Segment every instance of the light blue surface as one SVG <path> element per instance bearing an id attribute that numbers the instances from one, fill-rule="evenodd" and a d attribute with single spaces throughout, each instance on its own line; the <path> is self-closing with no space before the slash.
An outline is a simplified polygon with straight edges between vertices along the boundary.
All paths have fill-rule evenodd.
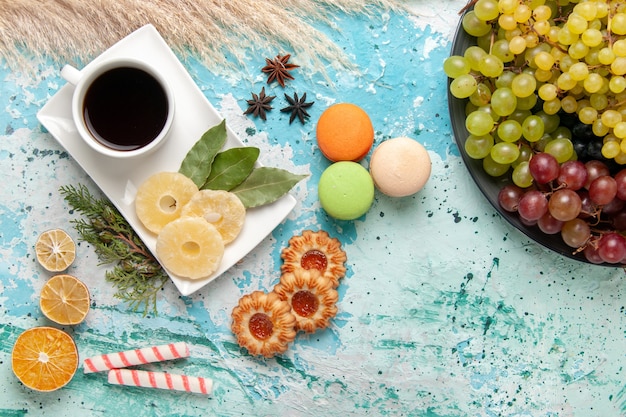
<path id="1" fill-rule="evenodd" d="M 85 323 L 67 329 L 75 338 L 81 357 L 183 340 L 191 345 L 191 358 L 147 367 L 211 378 L 217 383 L 212 397 L 107 385 L 105 375 L 78 372 L 67 388 L 44 395 L 21 386 L 10 370 L 10 351 L 17 336 L 28 327 L 51 324 L 39 312 L 37 295 L 48 275 L 35 264 L 33 245 L 39 232 L 57 226 L 73 232 L 70 221 L 75 218 L 57 191 L 61 185 L 83 183 L 98 192 L 86 175 L 35 119 L 38 109 L 64 84 L 53 64 L 44 65 L 36 76 L 14 73 L 4 63 L 0 70 L 2 107 L 0 114 L 0 164 L 3 174 L 0 231 L 2 257 L 0 261 L 0 416 L 44 415 L 123 416 L 221 415 L 298 416 L 328 415 L 481 416 L 626 416 L 624 270 L 591 266 L 562 258 L 533 243 L 498 216 L 471 181 L 451 136 L 446 99 L 446 80 L 440 67 L 451 46 L 440 19 L 419 16 L 420 2 L 415 16 L 393 13 L 368 20 L 360 16 L 338 16 L 341 32 L 325 29 L 361 69 L 361 75 L 328 69 L 333 86 L 314 68 L 299 67 L 285 89 L 275 84 L 265 88 L 276 97 L 267 122 L 242 116 L 246 99 L 266 85 L 260 70 L 266 57 L 290 51 L 270 51 L 252 56 L 241 74 L 217 75 L 192 59 L 184 62 L 196 83 L 245 142 L 261 148 L 262 162 L 311 175 L 292 191 L 299 202 L 291 215 L 245 259 L 220 278 L 191 296 L 181 297 L 170 282 L 158 299 L 159 316 L 144 317 L 116 300 L 92 249 L 81 243 L 77 263 L 69 270 L 89 285 L 94 305 Z M 340 286 L 339 312 L 330 329 L 309 336 L 300 334 L 284 356 L 266 360 L 251 357 L 238 347 L 230 330 L 230 313 L 241 295 L 259 289 L 269 291 L 279 279 L 280 252 L 291 236 L 308 229 L 324 229 L 341 240 L 348 255 L 348 273 Z M 403 134 L 424 143 L 434 163 L 428 186 L 415 196 L 396 200 L 379 194 L 369 214 L 354 222 L 333 221 L 318 207 L 316 183 L 328 163 L 315 146 L 315 120 L 330 103 L 345 101 L 359 104 L 371 115 L 378 142 Z M 288 116 L 278 110 L 286 104 L 282 95 L 296 92 L 314 101 L 307 124 L 288 124 Z M 448 31 L 456 25 L 455 15 L 447 16 Z"/>

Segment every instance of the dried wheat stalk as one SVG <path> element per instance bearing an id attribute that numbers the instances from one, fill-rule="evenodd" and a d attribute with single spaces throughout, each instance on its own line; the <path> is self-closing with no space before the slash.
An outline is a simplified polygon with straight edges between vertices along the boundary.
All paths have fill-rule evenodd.
<path id="1" fill-rule="evenodd" d="M 314 67 L 323 68 L 322 61 L 346 67 L 352 67 L 344 52 L 323 33 L 312 26 L 314 20 L 331 24 L 334 12 L 364 13 L 374 18 L 383 9 L 398 9 L 403 7 L 395 0 L 129 0 L 0 0 L 0 54 L 13 69 L 23 69 L 29 66 L 24 52 L 33 54 L 35 60 L 50 58 L 57 62 L 74 62 L 93 58 L 117 41 L 147 23 L 152 23 L 181 58 L 193 55 L 211 69 L 218 70 L 240 65 L 248 52 L 273 49 L 278 53 L 290 52 L 297 55 L 301 64 L 307 61 Z"/>

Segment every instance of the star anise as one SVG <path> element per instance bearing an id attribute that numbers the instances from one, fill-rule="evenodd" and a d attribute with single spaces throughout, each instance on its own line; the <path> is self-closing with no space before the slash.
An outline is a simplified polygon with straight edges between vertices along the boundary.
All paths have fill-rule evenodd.
<path id="1" fill-rule="evenodd" d="M 290 105 L 280 110 L 282 112 L 291 112 L 289 123 L 290 125 L 297 116 L 301 123 L 304 124 L 306 119 L 310 117 L 306 109 L 314 104 L 314 102 L 306 102 L 306 94 L 305 92 L 299 100 L 298 94 L 294 92 L 294 97 L 292 98 L 285 94 L 286 99 Z"/>
<path id="2" fill-rule="evenodd" d="M 248 107 L 244 113 L 245 114 L 251 114 L 256 117 L 260 117 L 262 120 L 266 120 L 266 112 L 273 108 L 269 103 L 277 96 L 267 96 L 263 87 L 259 95 L 252 93 L 252 99 L 247 101 Z"/>
<path id="3" fill-rule="evenodd" d="M 283 55 L 285 56 L 278 55 L 272 60 L 265 58 L 266 64 L 262 69 L 262 72 L 268 73 L 267 83 L 269 84 L 275 80 L 284 88 L 286 79 L 292 80 L 295 78 L 287 72 L 299 67 L 299 65 L 288 63 L 291 56 L 290 54 Z"/>

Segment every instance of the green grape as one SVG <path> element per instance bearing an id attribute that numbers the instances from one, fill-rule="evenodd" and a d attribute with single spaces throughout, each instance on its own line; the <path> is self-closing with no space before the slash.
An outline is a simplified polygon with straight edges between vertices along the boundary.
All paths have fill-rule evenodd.
<path id="1" fill-rule="evenodd" d="M 489 134 L 481 136 L 469 135 L 464 144 L 464 148 L 468 156 L 474 159 L 482 159 L 489 155 L 492 148 L 494 144 L 494 138 Z"/>
<path id="2" fill-rule="evenodd" d="M 547 82 L 551 80 L 553 77 L 553 72 L 550 70 L 545 70 L 537 68 L 534 73 L 534 75 L 535 79 L 541 83 Z"/>
<path id="3" fill-rule="evenodd" d="M 583 17 L 575 13 L 571 13 L 568 18 L 566 25 L 567 29 L 571 32 L 578 35 L 583 33 L 587 29 L 588 25 L 588 20 Z"/>
<path id="4" fill-rule="evenodd" d="M 569 54 L 573 59 L 578 60 L 583 59 L 589 52 L 589 47 L 586 45 L 580 40 L 577 40 L 569 46 L 568 51 Z"/>
<path id="5" fill-rule="evenodd" d="M 499 14 L 498 6 L 498 2 L 495 0 L 478 0 L 475 4 L 473 9 L 475 13 L 477 18 L 484 21 L 490 21 L 498 18 Z"/>
<path id="6" fill-rule="evenodd" d="M 573 12 L 585 19 L 587 21 L 591 21 L 597 18 L 598 9 L 596 3 L 592 1 L 587 1 L 589 2 L 579 3 L 574 6 Z"/>
<path id="7" fill-rule="evenodd" d="M 469 98 L 470 102 L 479 107 L 484 106 L 490 103 L 491 97 L 491 90 L 487 85 L 483 83 L 479 83 L 476 89 Z"/>
<path id="8" fill-rule="evenodd" d="M 513 37 L 509 40 L 509 48 L 511 52 L 512 53 L 517 55 L 521 54 L 525 51 L 527 46 L 526 41 L 523 37 L 518 35 Z"/>
<path id="9" fill-rule="evenodd" d="M 450 84 L 450 93 L 455 97 L 460 99 L 470 97 L 477 89 L 477 84 L 476 80 L 473 76 L 469 74 L 465 74 L 458 77 L 452 80 Z"/>
<path id="10" fill-rule="evenodd" d="M 515 120 L 508 119 L 499 124 L 497 131 L 498 136 L 502 141 L 509 142 L 515 142 L 520 139 L 522 135 L 522 131 L 521 124 Z"/>
<path id="11" fill-rule="evenodd" d="M 568 72 L 573 80 L 577 81 L 581 81 L 585 79 L 589 76 L 589 69 L 586 63 L 582 62 L 579 62 L 574 64 L 570 67 Z"/>
<path id="12" fill-rule="evenodd" d="M 452 78 L 456 78 L 462 75 L 469 74 L 471 70 L 468 60 L 461 56 L 453 55 L 444 60 L 443 67 L 444 72 L 448 77 Z"/>
<path id="13" fill-rule="evenodd" d="M 558 39 L 557 37 L 558 42 L 564 45 L 570 45 L 577 41 L 579 37 L 579 35 L 571 32 L 567 26 L 564 26 L 559 30 L 558 35 Z"/>
<path id="14" fill-rule="evenodd" d="M 532 115 L 532 114 L 529 110 L 525 110 L 517 109 L 515 111 L 508 116 L 507 120 L 513 120 L 517 121 L 521 125 L 525 119 Z"/>
<path id="15" fill-rule="evenodd" d="M 626 138 L 626 121 L 625 121 L 618 123 L 613 129 L 613 134 L 618 138 L 622 139 Z M 626 144 L 626 141 L 622 143 Z M 623 148 L 622 151 L 624 151 Z"/>
<path id="16" fill-rule="evenodd" d="M 483 160 L 483 170 L 489 175 L 493 177 L 498 177 L 506 174 L 510 167 L 510 165 L 496 163 L 488 154 Z"/>
<path id="17" fill-rule="evenodd" d="M 599 52 L 600 48 L 598 47 L 592 47 L 594 48 L 590 48 L 588 54 L 584 57 L 584 61 L 588 66 L 595 67 L 599 65 L 600 65 L 599 56 Z"/>
<path id="18" fill-rule="evenodd" d="M 504 64 L 501 59 L 496 56 L 492 54 L 486 54 L 480 59 L 479 64 L 479 71 L 484 75 L 488 77 L 496 77 L 502 74 L 504 68 Z"/>
<path id="19" fill-rule="evenodd" d="M 499 27 L 505 30 L 512 30 L 516 28 L 518 24 L 512 14 L 501 14 L 498 18 L 498 23 Z"/>
<path id="20" fill-rule="evenodd" d="M 571 130 L 565 126 L 559 126 L 551 135 L 554 139 L 565 138 L 569 139 L 571 140 L 573 136 Z"/>
<path id="21" fill-rule="evenodd" d="M 517 104 L 517 99 L 510 88 L 505 87 L 496 89 L 492 94 L 491 101 L 491 107 L 496 114 L 500 116 L 507 116 L 511 114 L 515 111 Z"/>
<path id="22" fill-rule="evenodd" d="M 622 13 L 617 13 L 612 17 L 611 22 L 611 29 L 614 34 L 619 35 L 626 35 L 626 14 Z"/>
<path id="23" fill-rule="evenodd" d="M 591 73 L 583 82 L 583 86 L 585 90 L 589 93 L 594 94 L 592 93 L 597 93 L 603 88 L 604 82 L 604 77 L 596 73 Z"/>
<path id="24" fill-rule="evenodd" d="M 482 57 L 487 54 L 483 49 L 477 46 L 471 46 L 466 49 L 464 53 L 464 57 L 468 62 L 470 64 L 470 68 L 475 71 L 479 71 L 479 63 Z"/>
<path id="25" fill-rule="evenodd" d="M 526 188 L 530 187 L 533 183 L 533 178 L 530 172 L 529 165 L 529 161 L 524 161 L 515 166 L 512 172 L 512 180 L 514 184 L 521 188 Z"/>
<path id="26" fill-rule="evenodd" d="M 625 75 L 626 73 L 626 57 L 616 57 L 614 61 L 612 62 L 610 67 L 611 69 L 612 74 L 617 75 Z"/>
<path id="27" fill-rule="evenodd" d="M 590 106 L 586 106 L 582 108 L 581 108 L 578 114 L 579 119 L 582 123 L 590 125 L 591 124 L 598 118 L 598 111 L 594 108 Z"/>
<path id="28" fill-rule="evenodd" d="M 532 15 L 535 21 L 546 21 L 550 19 L 552 15 L 552 11 L 549 6 L 543 5 L 533 8 Z"/>
<path id="29" fill-rule="evenodd" d="M 609 128 L 603 124 L 601 119 L 597 119 L 593 122 L 592 127 L 592 132 L 597 136 L 602 137 L 606 135 L 609 131 Z"/>
<path id="30" fill-rule="evenodd" d="M 604 111 L 601 116 L 602 123 L 609 128 L 614 128 L 618 123 L 622 122 L 622 116 L 618 111 L 609 109 L 605 111 Z"/>
<path id="31" fill-rule="evenodd" d="M 495 84 L 496 88 L 510 87 L 513 79 L 516 75 L 513 71 L 507 70 L 506 70 L 495 80 Z"/>
<path id="32" fill-rule="evenodd" d="M 471 10 L 464 15 L 462 21 L 462 25 L 464 29 L 469 35 L 477 37 L 483 36 L 491 31 L 491 25 L 483 21 L 478 18 L 473 10 Z"/>
<path id="33" fill-rule="evenodd" d="M 512 62 L 515 58 L 515 55 L 509 51 L 509 42 L 505 39 L 499 39 L 493 43 L 492 48 L 492 54 L 498 58 L 504 63 Z"/>
<path id="34" fill-rule="evenodd" d="M 570 72 L 564 72 L 558 77 L 557 82 L 557 87 L 562 90 L 566 91 L 570 90 L 576 86 L 577 82 L 577 81 L 572 79 L 570 74 L 568 73 Z"/>
<path id="35" fill-rule="evenodd" d="M 616 56 L 622 57 L 626 57 L 626 39 L 619 39 L 613 43 L 613 50 Z"/>
<path id="36" fill-rule="evenodd" d="M 500 142 L 495 144 L 492 148 L 490 152 L 491 157 L 496 163 L 505 165 L 509 165 L 516 161 L 519 156 L 519 149 L 517 145 L 513 143 L 505 142 Z"/>
<path id="37" fill-rule="evenodd" d="M 558 90 L 556 86 L 553 84 L 543 84 L 538 90 L 537 92 L 539 97 L 540 98 L 545 101 L 548 101 L 556 99 L 558 94 Z"/>
<path id="38" fill-rule="evenodd" d="M 610 91 L 617 94 L 623 92 L 626 88 L 626 79 L 622 76 L 613 76 L 610 80 L 609 85 Z"/>
<path id="39" fill-rule="evenodd" d="M 571 159 L 571 158 L 574 153 L 574 148 L 571 140 L 563 138 L 558 139 L 554 139 L 548 142 L 544 147 L 544 151 L 554 156 L 559 163 L 563 163 Z"/>
<path id="40" fill-rule="evenodd" d="M 532 15 L 532 11 L 529 6 L 528 6 L 524 4 L 519 4 L 516 8 L 513 13 L 515 20 L 519 23 L 523 23 L 528 22 L 530 18 Z"/>
<path id="41" fill-rule="evenodd" d="M 513 94 L 517 97 L 527 97 L 534 93 L 536 88 L 536 79 L 532 76 L 528 74 L 522 73 L 516 76 L 513 80 L 511 87 Z"/>
<path id="42" fill-rule="evenodd" d="M 601 31 L 597 29 L 589 28 L 582 33 L 581 38 L 582 42 L 589 47 L 595 47 L 603 43 L 603 35 Z"/>
<path id="43" fill-rule="evenodd" d="M 618 156 L 621 152 L 620 142 L 616 141 L 608 141 L 603 144 L 603 145 L 601 149 L 601 152 L 604 158 L 611 159 L 613 159 Z"/>
<path id="44" fill-rule="evenodd" d="M 498 8 L 501 13 L 512 14 L 515 10 L 518 4 L 518 0 L 499 0 L 498 3 Z"/>
<path id="45" fill-rule="evenodd" d="M 533 94 L 530 95 L 522 98 L 518 97 L 517 100 L 517 104 L 516 109 L 525 110 L 530 110 L 534 108 L 537 102 L 537 95 Z"/>
<path id="46" fill-rule="evenodd" d="M 528 162 L 534 153 L 533 149 L 527 144 L 525 143 L 520 143 L 519 148 L 519 154 L 518 158 L 515 162 L 510 165 L 513 167 L 515 167 L 521 163 L 525 161 Z"/>
<path id="47" fill-rule="evenodd" d="M 541 118 L 544 124 L 544 131 L 551 134 L 559 128 L 560 122 L 560 117 L 556 115 L 550 115 L 542 111 L 538 111 L 535 115 Z"/>
<path id="48" fill-rule="evenodd" d="M 615 53 L 613 52 L 612 48 L 608 47 L 601 48 L 598 54 L 598 59 L 600 63 L 604 65 L 608 65 L 612 64 L 616 57 Z"/>
<path id="49" fill-rule="evenodd" d="M 542 36 L 546 35 L 550 31 L 551 27 L 550 23 L 547 21 L 538 21 L 533 24 L 533 29 L 538 35 L 542 35 Z"/>
<path id="50" fill-rule="evenodd" d="M 494 122 L 495 123 L 499 122 L 501 116 L 494 112 L 492 106 L 491 108 L 491 104 L 488 105 L 477 107 L 477 111 L 479 111 L 487 114 L 491 117 Z"/>
<path id="51" fill-rule="evenodd" d="M 575 97 L 569 95 L 561 99 L 561 106 L 563 110 L 567 113 L 574 113 L 577 111 L 578 107 L 578 103 Z"/>
<path id="52" fill-rule="evenodd" d="M 590 95 L 589 98 L 590 103 L 592 107 L 600 111 L 604 109 L 608 106 L 608 97 L 604 94 L 595 93 Z"/>
<path id="53" fill-rule="evenodd" d="M 469 133 L 478 136 L 487 135 L 493 128 L 495 123 L 493 119 L 489 113 L 482 111 L 478 110 L 471 113 L 466 117 L 465 124 L 467 129 Z"/>
<path id="54" fill-rule="evenodd" d="M 545 113 L 552 115 L 556 115 L 561 109 L 561 100 L 557 98 L 554 99 L 546 101 L 543 102 L 542 108 Z"/>
<path id="55" fill-rule="evenodd" d="M 572 57 L 566 54 L 561 56 L 561 58 L 559 62 L 559 68 L 563 74 L 569 71 L 570 67 L 578 61 L 573 59 Z"/>
<path id="56" fill-rule="evenodd" d="M 555 58 L 548 52 L 544 51 L 540 51 L 534 56 L 534 60 L 536 65 L 539 69 L 546 70 L 550 70 L 553 66 L 555 62 Z"/>
<path id="57" fill-rule="evenodd" d="M 524 138 L 530 142 L 535 142 L 539 140 L 544 134 L 544 124 L 542 119 L 539 116 L 533 115 L 526 118 L 522 123 L 522 130 Z"/>

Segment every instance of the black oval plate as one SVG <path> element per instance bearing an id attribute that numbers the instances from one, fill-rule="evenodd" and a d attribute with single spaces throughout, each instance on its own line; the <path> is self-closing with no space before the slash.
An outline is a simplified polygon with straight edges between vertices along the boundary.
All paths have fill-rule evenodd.
<path id="1" fill-rule="evenodd" d="M 575 249 L 565 244 L 559 234 L 551 235 L 545 234 L 536 226 L 527 226 L 522 223 L 517 214 L 508 212 L 501 207 L 498 201 L 498 193 L 504 185 L 511 183 L 510 174 L 495 178 L 485 173 L 482 167 L 482 161 L 470 158 L 465 152 L 464 145 L 469 134 L 465 126 L 465 107 L 467 100 L 458 99 L 450 94 L 449 81 L 448 86 L 448 97 L 450 118 L 454 137 L 464 162 L 477 186 L 499 214 L 515 227 L 535 242 L 563 256 L 583 262 L 591 264 L 582 253 L 574 253 Z M 450 55 L 462 55 L 469 46 L 476 45 L 476 39 L 465 32 L 462 26 L 462 20 L 460 20 L 454 37 Z M 616 267 L 608 263 L 599 265 Z"/>

